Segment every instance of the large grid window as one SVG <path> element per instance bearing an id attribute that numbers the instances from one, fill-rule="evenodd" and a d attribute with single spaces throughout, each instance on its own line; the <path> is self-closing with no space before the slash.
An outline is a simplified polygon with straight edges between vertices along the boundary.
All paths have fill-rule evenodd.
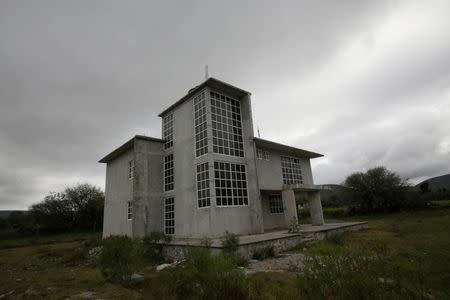
<path id="1" fill-rule="evenodd" d="M 276 214 L 283 213 L 284 211 L 283 206 L 282 199 L 280 194 L 273 194 L 269 196 L 269 205 L 270 213 L 272 214 Z"/>
<path id="2" fill-rule="evenodd" d="M 171 154 L 164 157 L 164 190 L 166 191 L 170 191 L 174 189 L 174 167 L 173 154 Z"/>
<path id="3" fill-rule="evenodd" d="M 133 203 L 130 201 L 128 201 L 127 204 L 127 220 L 132 220 L 133 218 Z"/>
<path id="4" fill-rule="evenodd" d="M 196 157 L 206 154 L 208 152 L 207 135 L 206 105 L 205 94 L 203 91 L 195 97 L 193 101 L 194 109 L 194 125 L 195 133 Z"/>
<path id="5" fill-rule="evenodd" d="M 248 198 L 245 165 L 236 164 L 225 162 L 214 162 L 215 185 L 216 197 L 216 202 L 217 206 L 227 206 L 248 205 Z"/>
<path id="6" fill-rule="evenodd" d="M 210 192 L 209 171 L 209 167 L 207 161 L 206 163 L 200 164 L 196 166 L 197 172 L 197 194 L 198 206 L 199 208 L 204 207 L 209 207 L 210 205 Z"/>
<path id="7" fill-rule="evenodd" d="M 162 129 L 163 127 L 163 139 L 165 140 L 164 149 L 167 149 L 172 147 L 173 145 L 173 114 L 171 113 L 163 117 L 163 124 Z"/>
<path id="8" fill-rule="evenodd" d="M 244 156 L 243 145 L 242 130 L 241 115 L 240 102 L 234 99 L 215 92 L 210 92 L 213 141 L 213 152 L 227 155 L 243 157 Z"/>
<path id="9" fill-rule="evenodd" d="M 164 230 L 165 234 L 171 235 L 175 233 L 175 220 L 174 213 L 175 215 L 174 204 L 174 199 L 175 198 L 171 197 L 169 198 L 165 198 L 164 207 Z"/>
<path id="10" fill-rule="evenodd" d="M 301 169 L 300 161 L 298 158 L 290 157 L 286 157 L 282 156 L 281 159 L 283 182 L 285 184 L 296 184 L 298 183 L 303 184 L 303 179 Z"/>

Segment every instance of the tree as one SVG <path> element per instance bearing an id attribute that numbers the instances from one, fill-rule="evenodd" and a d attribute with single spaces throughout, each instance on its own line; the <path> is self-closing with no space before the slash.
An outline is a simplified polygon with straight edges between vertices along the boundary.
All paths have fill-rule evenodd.
<path id="1" fill-rule="evenodd" d="M 423 194 L 426 193 L 430 192 L 429 186 L 429 182 L 427 181 L 425 181 L 421 183 L 419 187 L 420 187 L 420 189 Z"/>
<path id="2" fill-rule="evenodd" d="M 405 189 L 408 185 L 394 172 L 390 171 L 384 167 L 377 167 L 370 169 L 364 173 L 362 172 L 354 173 L 347 177 L 345 181 L 345 185 L 351 188 L 358 193 L 358 199 L 359 210 L 368 213 L 376 211 L 391 211 L 399 209 L 405 196 Z"/>
<path id="3" fill-rule="evenodd" d="M 45 232 L 60 232 L 82 230 L 80 231 L 91 230 L 100 230 L 103 218 L 104 194 L 99 188 L 88 184 L 80 184 L 76 186 L 67 188 L 62 192 L 52 192 L 47 195 L 42 202 L 32 205 L 29 213 L 32 217 L 33 224 L 38 231 Z"/>

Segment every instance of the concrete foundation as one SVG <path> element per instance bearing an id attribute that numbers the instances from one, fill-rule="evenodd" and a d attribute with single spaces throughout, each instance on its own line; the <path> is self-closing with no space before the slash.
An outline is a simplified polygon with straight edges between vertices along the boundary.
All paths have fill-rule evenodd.
<path id="1" fill-rule="evenodd" d="M 301 231 L 297 233 L 289 233 L 285 230 L 281 231 L 277 231 L 261 234 L 240 236 L 239 242 L 238 253 L 246 258 L 251 258 L 255 250 L 270 246 L 274 247 L 275 252 L 278 253 L 291 249 L 305 242 L 317 240 L 322 240 L 333 234 L 349 231 L 356 231 L 368 228 L 368 222 L 345 222 L 339 223 L 326 224 L 318 226 L 314 226 L 310 224 L 306 225 L 302 225 Z M 165 247 L 165 251 L 168 258 L 172 260 L 179 260 L 185 258 L 188 251 L 193 248 L 198 247 L 202 247 L 201 239 L 178 239 L 173 241 Z M 220 254 L 223 249 L 221 239 L 212 239 L 210 247 L 211 251 L 216 254 Z"/>

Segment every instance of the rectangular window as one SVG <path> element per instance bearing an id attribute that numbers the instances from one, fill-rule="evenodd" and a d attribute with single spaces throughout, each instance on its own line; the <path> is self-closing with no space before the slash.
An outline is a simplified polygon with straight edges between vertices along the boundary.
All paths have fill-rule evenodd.
<path id="1" fill-rule="evenodd" d="M 276 214 L 283 213 L 284 211 L 283 206 L 282 199 L 280 194 L 273 194 L 269 196 L 269 203 L 270 213 L 272 214 Z"/>
<path id="2" fill-rule="evenodd" d="M 165 198 L 164 207 L 164 230 L 165 234 L 171 235 L 175 233 L 175 223 L 174 212 L 175 214 L 174 207 L 174 199 L 175 198 L 171 197 L 169 198 Z"/>
<path id="3" fill-rule="evenodd" d="M 292 157 L 286 157 L 282 156 L 281 158 L 281 162 L 283 181 L 284 184 L 303 184 L 302 172 L 301 171 L 300 159 Z"/>
<path id="4" fill-rule="evenodd" d="M 174 189 L 174 165 L 173 154 L 171 154 L 164 157 L 164 190 L 166 191 L 170 191 Z"/>
<path id="5" fill-rule="evenodd" d="M 204 207 L 209 207 L 210 205 L 210 190 L 209 173 L 209 169 L 207 161 L 206 163 L 200 164 L 196 166 L 197 172 L 197 194 L 198 206 L 199 208 Z"/>
<path id="6" fill-rule="evenodd" d="M 127 204 L 127 220 L 132 220 L 133 218 L 133 205 L 131 201 L 128 201 Z"/>
<path id="7" fill-rule="evenodd" d="M 162 125 L 163 131 L 163 139 L 165 140 L 164 149 L 168 149 L 172 147 L 173 145 L 173 114 L 171 113 L 163 117 L 163 127 Z"/>
<path id="8" fill-rule="evenodd" d="M 215 92 L 210 92 L 211 104 L 212 131 L 213 135 L 213 152 L 233 156 L 244 157 L 242 131 L 241 112 L 240 103 L 239 101 Z"/>
<path id="9" fill-rule="evenodd" d="M 134 161 L 132 160 L 131 159 L 128 163 L 128 177 L 130 180 L 133 179 L 134 175 Z"/>
<path id="10" fill-rule="evenodd" d="M 225 162 L 214 162 L 214 171 L 216 198 L 216 202 L 217 206 L 237 206 L 248 205 L 248 201 L 247 186 L 245 165 L 236 164 Z"/>
<path id="11" fill-rule="evenodd" d="M 260 148 L 258 148 L 256 149 L 256 153 L 257 159 L 263 160 L 261 159 L 268 160 L 269 160 L 269 152 Z"/>
<path id="12" fill-rule="evenodd" d="M 208 152 L 207 135 L 206 105 L 205 94 L 203 90 L 202 92 L 197 95 L 193 100 L 194 110 L 194 121 L 195 137 L 195 141 L 196 157 L 206 154 Z"/>

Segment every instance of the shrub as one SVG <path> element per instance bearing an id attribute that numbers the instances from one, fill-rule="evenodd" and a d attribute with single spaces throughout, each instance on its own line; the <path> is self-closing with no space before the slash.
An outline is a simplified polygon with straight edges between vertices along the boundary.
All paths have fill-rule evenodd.
<path id="1" fill-rule="evenodd" d="M 154 285 L 153 291 L 155 294 L 156 298 L 169 299 L 247 299 L 247 281 L 242 271 L 231 261 L 223 256 L 214 256 L 208 249 L 202 248 L 192 248 L 189 253 L 186 262 L 178 265 L 172 268 L 168 268 L 159 273 L 159 276 L 150 284 Z"/>
<path id="2" fill-rule="evenodd" d="M 293 217 L 290 222 L 288 228 L 289 226 L 288 232 L 291 233 L 296 233 L 300 232 L 301 228 L 301 224 L 299 222 L 297 218 Z"/>
<path id="3" fill-rule="evenodd" d="M 143 247 L 143 256 L 149 261 L 153 263 L 160 263 L 165 261 L 166 259 L 164 251 L 164 245 L 171 241 L 171 236 L 164 234 L 160 232 L 151 232 L 149 235 L 144 237 L 142 245 Z"/>
<path id="4" fill-rule="evenodd" d="M 336 232 L 338 233 L 331 233 L 326 236 L 326 240 L 334 244 L 339 245 L 343 245 L 346 237 L 346 234 L 341 232 L 342 233 Z"/>
<path id="5" fill-rule="evenodd" d="M 253 253 L 253 259 L 262 260 L 274 257 L 275 255 L 274 247 L 272 246 L 265 246 L 267 247 L 256 249 Z"/>
<path id="6" fill-rule="evenodd" d="M 112 236 L 103 240 L 103 246 L 100 258 L 100 265 L 101 271 L 105 278 L 113 282 L 119 282 L 128 279 L 132 273 L 133 262 L 136 257 L 136 249 L 134 241 L 130 238 L 126 236 Z"/>
<path id="7" fill-rule="evenodd" d="M 381 277 L 378 266 L 382 262 L 376 257 L 370 257 L 365 255 L 350 253 L 346 253 L 341 255 L 331 255 L 311 256 L 305 257 L 303 269 L 296 281 L 298 291 L 300 298 L 311 299 L 377 299 L 386 292 L 386 286 L 379 281 Z"/>
<path id="8" fill-rule="evenodd" d="M 239 238 L 236 234 L 226 231 L 224 236 L 222 240 L 222 244 L 224 253 L 236 253 L 237 250 L 239 245 Z"/>
<path id="9" fill-rule="evenodd" d="M 222 241 L 223 250 L 222 251 L 225 258 L 234 264 L 238 266 L 244 267 L 248 265 L 248 260 L 244 257 L 238 253 L 239 242 L 239 238 L 236 234 L 230 233 L 226 231 Z"/>

